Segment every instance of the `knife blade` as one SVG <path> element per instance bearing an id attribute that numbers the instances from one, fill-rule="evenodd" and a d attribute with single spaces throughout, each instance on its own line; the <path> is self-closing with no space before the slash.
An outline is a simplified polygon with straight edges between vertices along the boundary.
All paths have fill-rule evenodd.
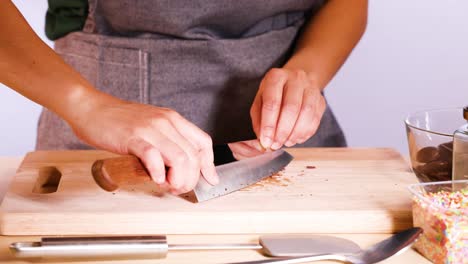
<path id="1" fill-rule="evenodd" d="M 224 195 L 256 183 L 264 178 L 272 175 L 282 169 L 292 160 L 292 156 L 284 150 L 279 150 L 263 154 L 252 158 L 237 161 L 236 162 L 227 144 L 214 147 L 216 170 L 219 176 L 220 181 L 217 185 L 213 186 L 206 181 L 202 176 L 193 191 L 196 202 L 201 202 Z M 137 157 L 128 155 L 119 157 L 97 160 L 93 163 L 91 171 L 94 179 L 98 186 L 107 191 L 114 191 L 123 185 L 132 185 L 151 182 L 151 178 L 144 166 Z"/>
<path id="2" fill-rule="evenodd" d="M 216 169 L 220 180 L 218 184 L 213 186 L 209 184 L 202 176 L 193 191 L 198 202 L 200 202 L 219 197 L 251 185 L 261 180 L 274 174 L 284 168 L 293 158 L 290 154 L 283 150 L 279 150 L 267 153 L 254 157 L 217 166 Z"/>

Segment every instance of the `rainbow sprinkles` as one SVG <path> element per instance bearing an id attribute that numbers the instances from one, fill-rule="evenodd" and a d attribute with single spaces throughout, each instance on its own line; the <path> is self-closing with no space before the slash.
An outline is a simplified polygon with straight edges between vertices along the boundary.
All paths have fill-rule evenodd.
<path id="1" fill-rule="evenodd" d="M 415 248 L 424 256 L 436 264 L 468 264 L 468 185 L 463 189 L 455 191 L 450 191 L 446 188 L 431 192 L 421 190 L 418 195 L 415 195 L 413 201 L 413 216 L 414 226 L 418 226 L 424 228 L 424 233 L 415 244 Z M 427 189 L 431 185 L 426 185 Z M 436 187 L 436 185 L 431 186 Z"/>

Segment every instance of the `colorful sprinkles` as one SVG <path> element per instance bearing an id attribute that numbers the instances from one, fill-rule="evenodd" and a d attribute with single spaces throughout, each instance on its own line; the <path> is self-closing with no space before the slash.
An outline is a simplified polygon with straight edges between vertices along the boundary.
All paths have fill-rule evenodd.
<path id="1" fill-rule="evenodd" d="M 415 244 L 415 248 L 424 256 L 436 264 L 468 264 L 468 188 L 463 190 L 451 192 L 443 190 L 432 193 L 426 193 L 423 195 L 427 200 L 415 197 L 413 201 L 413 217 L 414 225 L 424 228 L 424 233 Z"/>

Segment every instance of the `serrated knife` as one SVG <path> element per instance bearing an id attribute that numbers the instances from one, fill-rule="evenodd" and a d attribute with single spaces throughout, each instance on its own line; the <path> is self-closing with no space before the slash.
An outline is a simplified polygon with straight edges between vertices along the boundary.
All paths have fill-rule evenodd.
<path id="1" fill-rule="evenodd" d="M 291 162 L 293 158 L 290 154 L 283 150 L 272 151 L 258 156 L 238 161 L 234 160 L 227 145 L 214 147 L 216 170 L 219 176 L 220 181 L 218 185 L 212 186 L 202 176 L 193 191 L 197 202 L 209 200 L 233 192 L 251 185 L 278 172 Z M 123 185 L 132 185 L 152 181 L 144 166 L 136 156 L 122 156 L 120 157 L 104 159 L 95 161 L 92 167 L 92 175 L 97 184 L 103 189 L 107 191 L 114 191 Z"/>

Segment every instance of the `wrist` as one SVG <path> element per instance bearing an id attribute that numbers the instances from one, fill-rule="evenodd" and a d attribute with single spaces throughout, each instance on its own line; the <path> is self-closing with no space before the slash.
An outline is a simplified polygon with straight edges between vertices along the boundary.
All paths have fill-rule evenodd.
<path id="1" fill-rule="evenodd" d="M 295 72 L 300 71 L 304 71 L 307 77 L 307 78 L 313 86 L 321 90 L 321 91 L 324 89 L 325 85 L 323 85 L 321 81 L 320 76 L 316 71 L 306 69 L 306 67 L 300 67 L 289 62 L 283 66 L 283 70 L 284 69 Z"/>
<path id="2" fill-rule="evenodd" d="M 54 111 L 69 124 L 72 126 L 77 123 L 80 123 L 84 120 L 91 114 L 96 111 L 100 106 L 104 104 L 107 99 L 111 96 L 101 92 L 93 87 L 87 83 L 82 84 L 75 84 L 70 86 L 63 98 L 63 101 L 59 102 L 56 106 L 56 110 L 52 109 Z"/>

